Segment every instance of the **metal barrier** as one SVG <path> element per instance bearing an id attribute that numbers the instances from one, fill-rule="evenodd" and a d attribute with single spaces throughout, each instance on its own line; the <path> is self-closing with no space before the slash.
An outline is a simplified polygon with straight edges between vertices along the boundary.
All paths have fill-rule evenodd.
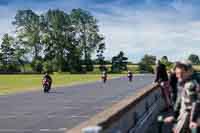
<path id="1" fill-rule="evenodd" d="M 140 91 L 129 97 L 123 100 L 104 111 L 100 113 L 93 117 L 89 120 L 66 132 L 67 133 L 145 133 L 148 129 L 148 127 L 156 118 L 161 109 L 163 109 L 163 101 L 161 95 L 160 89 L 158 85 L 154 84 L 141 89 Z"/>

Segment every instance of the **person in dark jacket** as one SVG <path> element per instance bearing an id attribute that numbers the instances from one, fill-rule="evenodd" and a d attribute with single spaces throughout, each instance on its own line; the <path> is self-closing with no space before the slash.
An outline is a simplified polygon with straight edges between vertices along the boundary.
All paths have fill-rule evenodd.
<path id="1" fill-rule="evenodd" d="M 171 96 L 173 104 L 177 103 L 176 102 L 178 90 L 177 87 L 178 80 L 176 76 L 175 70 L 173 69 L 171 69 L 169 77 L 169 82 L 171 89 Z"/>
<path id="2" fill-rule="evenodd" d="M 163 82 L 168 81 L 168 76 L 166 68 L 166 66 L 159 61 L 161 60 L 158 60 L 156 68 L 156 75 L 155 82 L 159 83 Z"/>
<path id="3" fill-rule="evenodd" d="M 170 88 L 168 76 L 166 68 L 166 66 L 159 61 L 161 60 L 158 60 L 156 68 L 156 76 L 154 82 L 159 84 L 161 88 L 161 91 L 165 102 L 166 108 L 166 109 L 170 109 L 171 105 L 170 96 L 170 92 L 169 88 Z"/>
<path id="4" fill-rule="evenodd" d="M 192 78 L 196 80 L 199 85 L 200 85 L 200 74 L 198 74 L 195 70 L 192 75 Z"/>

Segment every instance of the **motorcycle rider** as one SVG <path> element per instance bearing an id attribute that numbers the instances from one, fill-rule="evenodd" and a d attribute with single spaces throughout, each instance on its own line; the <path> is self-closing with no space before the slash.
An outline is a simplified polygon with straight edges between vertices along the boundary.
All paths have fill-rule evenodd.
<path id="1" fill-rule="evenodd" d="M 102 79 L 105 84 L 107 80 L 107 72 L 104 70 L 102 73 Z"/>
<path id="2" fill-rule="evenodd" d="M 133 74 L 129 69 L 128 74 L 128 78 L 131 83 L 133 76 Z"/>
<path id="3" fill-rule="evenodd" d="M 43 78 L 43 80 L 48 80 L 49 84 L 49 89 L 51 89 L 52 81 L 52 79 L 48 72 L 46 72 Z"/>

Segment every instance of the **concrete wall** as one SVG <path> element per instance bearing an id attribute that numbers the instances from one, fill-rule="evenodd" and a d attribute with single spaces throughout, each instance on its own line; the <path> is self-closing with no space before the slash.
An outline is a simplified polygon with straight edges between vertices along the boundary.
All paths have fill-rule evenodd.
<path id="1" fill-rule="evenodd" d="M 163 102 L 159 86 L 157 85 L 150 85 L 146 87 L 141 89 L 141 91 L 123 100 L 102 112 L 98 114 L 89 120 L 81 124 L 67 132 L 68 133 L 148 133 L 148 128 L 152 122 L 153 122 L 160 111 L 163 107 Z"/>

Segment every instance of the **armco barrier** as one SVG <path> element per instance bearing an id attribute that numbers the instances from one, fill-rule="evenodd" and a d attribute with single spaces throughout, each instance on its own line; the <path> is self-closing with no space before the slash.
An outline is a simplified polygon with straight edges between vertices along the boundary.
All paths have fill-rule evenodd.
<path id="1" fill-rule="evenodd" d="M 138 92 L 114 105 L 113 106 L 98 114 L 93 117 L 89 120 L 68 131 L 65 132 L 67 133 L 148 133 L 148 128 L 150 125 L 155 119 L 160 111 L 163 107 L 163 101 L 161 95 L 159 86 L 155 84 L 142 88 L 139 92 Z"/>

